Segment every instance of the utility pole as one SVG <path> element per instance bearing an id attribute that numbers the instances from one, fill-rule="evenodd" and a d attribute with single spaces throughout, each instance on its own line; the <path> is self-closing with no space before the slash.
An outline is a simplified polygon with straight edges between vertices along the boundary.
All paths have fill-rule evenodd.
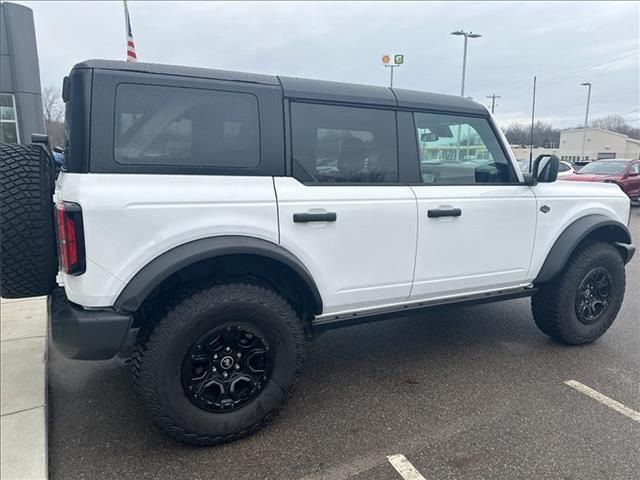
<path id="1" fill-rule="evenodd" d="M 536 76 L 534 76 L 533 87 L 532 111 L 531 123 L 530 142 L 529 168 L 529 173 L 532 173 L 532 157 L 533 151 L 534 129 L 535 108 L 536 94 Z"/>
<path id="2" fill-rule="evenodd" d="M 588 86 L 588 94 L 587 99 L 585 119 L 583 131 L 583 135 L 581 155 L 580 160 L 584 161 L 585 156 L 584 156 L 586 136 L 586 130 L 588 127 L 588 119 L 590 102 L 591 90 L 592 84 L 589 82 L 585 82 L 580 85 L 584 86 Z"/>
<path id="3" fill-rule="evenodd" d="M 495 102 L 496 98 L 500 98 L 502 97 L 495 94 L 491 95 L 486 97 L 492 99 L 491 109 L 491 113 L 494 114 L 495 106 Z"/>

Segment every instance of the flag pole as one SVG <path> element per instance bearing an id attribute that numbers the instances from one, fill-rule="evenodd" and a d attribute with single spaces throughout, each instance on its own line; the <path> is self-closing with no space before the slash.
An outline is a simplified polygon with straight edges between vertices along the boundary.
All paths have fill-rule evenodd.
<path id="1" fill-rule="evenodd" d="M 137 56 L 135 48 L 135 43 L 133 37 L 131 26 L 130 18 L 127 4 L 127 0 L 123 0 L 123 3 L 125 15 L 125 26 L 126 48 L 126 61 L 131 62 L 137 62 Z"/>
<path id="2" fill-rule="evenodd" d="M 127 52 L 128 50 L 128 42 L 129 26 L 128 9 L 127 4 L 127 0 L 123 0 L 124 15 L 125 35 L 125 43 L 127 47 Z M 128 55 L 127 53 L 125 60 L 128 60 Z"/>

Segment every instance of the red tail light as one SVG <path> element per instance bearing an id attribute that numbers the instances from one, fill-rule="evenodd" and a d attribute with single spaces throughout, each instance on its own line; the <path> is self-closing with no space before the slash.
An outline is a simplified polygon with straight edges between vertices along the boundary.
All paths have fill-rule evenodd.
<path id="1" fill-rule="evenodd" d="M 63 272 L 72 275 L 79 275 L 85 272 L 86 267 L 82 215 L 82 211 L 80 205 L 70 202 L 62 202 L 56 204 L 56 217 L 60 267 Z"/>

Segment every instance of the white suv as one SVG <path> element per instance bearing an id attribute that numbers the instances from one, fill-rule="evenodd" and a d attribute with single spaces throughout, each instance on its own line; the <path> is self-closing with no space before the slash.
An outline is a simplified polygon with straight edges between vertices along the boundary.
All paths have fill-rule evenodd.
<path id="1" fill-rule="evenodd" d="M 485 108 L 464 98 L 397 89 L 211 70 L 105 61 L 89 61 L 76 65 L 63 84 L 67 112 L 65 163 L 55 183 L 55 230 L 48 154 L 39 146 L 2 146 L 2 295 L 12 297 L 51 294 L 52 342 L 71 359 L 106 359 L 131 353 L 135 384 L 148 411 L 162 430 L 180 440 L 196 444 L 216 444 L 251 434 L 275 416 L 291 393 L 302 366 L 305 339 L 323 330 L 422 310 L 532 296 L 533 317 L 543 333 L 572 346 L 595 341 L 612 325 L 626 291 L 624 265 L 635 253 L 628 228 L 630 201 L 616 185 L 557 182 L 558 158 L 536 158 L 533 174 L 522 174 L 501 132 Z"/>

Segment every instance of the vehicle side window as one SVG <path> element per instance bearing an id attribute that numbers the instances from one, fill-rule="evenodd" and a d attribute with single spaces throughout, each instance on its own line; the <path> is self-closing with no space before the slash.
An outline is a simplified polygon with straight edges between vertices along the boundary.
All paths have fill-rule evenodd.
<path id="1" fill-rule="evenodd" d="M 185 166 L 256 167 L 260 162 L 260 150 L 258 108 L 256 97 L 250 94 L 174 87 L 128 84 L 120 84 L 116 89 L 114 143 L 114 155 L 116 162 L 123 164 L 146 165 Z"/>
<path id="2" fill-rule="evenodd" d="M 516 181 L 513 171 L 486 119 L 481 118 L 429 113 L 415 113 L 414 117 L 419 150 L 420 169 L 423 183 L 437 185 L 459 185 L 512 183 Z"/>
<path id="3" fill-rule="evenodd" d="M 636 174 L 640 174 L 640 162 L 635 162 L 637 163 L 632 164 L 631 169 L 630 167 L 629 173 Z"/>
<path id="4" fill-rule="evenodd" d="M 568 165 L 562 162 L 559 162 L 558 169 L 559 172 L 565 172 L 569 170 L 570 168 Z"/>
<path id="5" fill-rule="evenodd" d="M 384 110 L 339 106 L 301 103 L 293 102 L 291 106 L 293 176 L 302 182 L 337 183 L 392 183 L 398 181 L 398 171 L 395 112 Z"/>

